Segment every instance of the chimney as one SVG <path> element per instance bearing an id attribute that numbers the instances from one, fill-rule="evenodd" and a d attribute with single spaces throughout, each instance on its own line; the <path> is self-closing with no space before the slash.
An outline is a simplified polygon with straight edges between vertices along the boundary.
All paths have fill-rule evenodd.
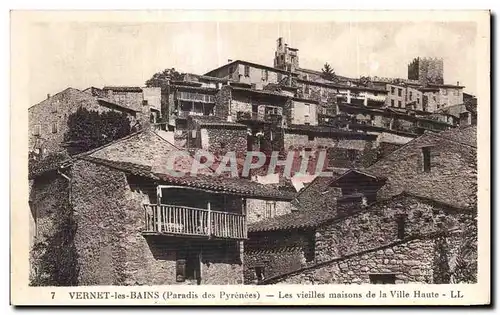
<path id="1" fill-rule="evenodd" d="M 52 96 L 50 94 L 47 94 L 47 99 L 48 99 Z"/>
<path id="2" fill-rule="evenodd" d="M 457 86 L 461 85 L 460 84 L 459 80 L 458 82 L 457 80 Z"/>
<path id="3" fill-rule="evenodd" d="M 232 59 L 228 59 L 228 63 L 230 63 L 234 61 Z"/>

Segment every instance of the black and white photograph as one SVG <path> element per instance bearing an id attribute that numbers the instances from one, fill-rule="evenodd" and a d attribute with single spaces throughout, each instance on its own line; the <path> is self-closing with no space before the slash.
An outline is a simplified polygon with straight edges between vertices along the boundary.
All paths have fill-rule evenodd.
<path id="1" fill-rule="evenodd" d="M 377 17 L 399 16 L 372 12 L 373 20 L 351 13 L 353 18 L 292 19 L 248 19 L 224 18 L 156 20 L 111 20 L 59 19 L 57 10 L 48 18 L 36 19 L 22 30 L 29 33 L 23 64 L 29 74 L 23 91 L 25 104 L 11 104 L 25 118 L 22 167 L 27 178 L 17 177 L 17 185 L 26 187 L 17 208 L 27 218 L 19 228 L 26 239 L 26 286 L 30 288 L 60 287 L 87 288 L 80 299 L 101 299 L 92 286 L 137 287 L 126 299 L 175 299 L 176 288 L 236 285 L 216 298 L 244 298 L 235 293 L 246 288 L 272 290 L 285 285 L 301 285 L 305 300 L 321 297 L 310 286 L 337 285 L 384 288 L 394 285 L 478 285 L 480 231 L 489 232 L 489 182 L 478 181 L 479 164 L 489 168 L 489 72 L 482 72 L 480 51 L 489 57 L 489 33 L 482 37 L 485 22 L 489 32 L 489 11 L 463 12 L 465 18 L 430 18 L 386 19 Z M 432 290 L 413 290 L 389 298 L 432 299 Z M 334 291 L 325 298 L 364 298 L 364 293 Z M 460 299 L 462 293 L 448 290 L 441 297 Z M 149 286 L 165 286 L 169 293 L 153 291 Z M 282 289 L 272 297 L 284 298 Z M 481 272 L 490 272 L 487 263 Z"/>

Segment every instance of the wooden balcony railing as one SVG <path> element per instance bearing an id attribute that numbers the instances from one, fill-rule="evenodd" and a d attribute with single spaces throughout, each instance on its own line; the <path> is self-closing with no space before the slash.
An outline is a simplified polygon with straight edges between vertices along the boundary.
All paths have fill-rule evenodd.
<path id="1" fill-rule="evenodd" d="M 167 205 L 145 204 L 145 233 L 162 233 L 192 236 L 239 239 L 247 239 L 247 233 L 246 220 L 244 215 L 198 208 L 171 205 Z"/>

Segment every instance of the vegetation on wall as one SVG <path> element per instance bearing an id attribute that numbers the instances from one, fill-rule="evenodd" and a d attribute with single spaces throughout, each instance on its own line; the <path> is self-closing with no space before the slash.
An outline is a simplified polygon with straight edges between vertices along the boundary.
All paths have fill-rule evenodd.
<path id="1" fill-rule="evenodd" d="M 90 111 L 84 108 L 79 108 L 76 112 L 68 116 L 68 131 L 64 134 L 64 139 L 67 146 L 69 154 L 76 154 L 90 150 L 101 146 L 123 137 L 131 133 L 136 131 L 136 127 L 131 127 L 130 121 L 125 113 L 109 112 L 100 113 L 96 111 Z"/>
<path id="2" fill-rule="evenodd" d="M 477 224 L 476 220 L 471 220 L 467 225 L 464 230 L 465 237 L 458 250 L 455 266 L 452 273 L 452 283 L 476 283 L 477 281 L 477 233 Z"/>
<path id="3" fill-rule="evenodd" d="M 433 279 L 435 284 L 446 284 L 450 283 L 451 273 L 449 263 L 449 246 L 446 237 L 442 236 L 437 238 L 435 244 L 434 266 L 433 275 Z"/>
<path id="4" fill-rule="evenodd" d="M 66 202 L 61 204 L 55 205 L 48 212 L 53 222 L 51 230 L 41 235 L 37 236 L 30 253 L 30 262 L 31 266 L 30 281 L 30 286 L 74 286 L 78 285 L 78 280 L 79 268 L 77 258 L 77 251 L 73 241 L 76 231 L 76 224 L 73 217 L 73 211 L 70 205 Z"/>

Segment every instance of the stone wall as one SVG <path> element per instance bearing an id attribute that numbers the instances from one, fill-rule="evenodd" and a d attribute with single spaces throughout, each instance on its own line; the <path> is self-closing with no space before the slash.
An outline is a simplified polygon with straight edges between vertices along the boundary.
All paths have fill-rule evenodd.
<path id="1" fill-rule="evenodd" d="M 28 113 L 29 135 L 29 150 L 32 151 L 36 149 L 42 148 L 45 153 L 64 151 L 62 144 L 64 140 L 64 134 L 68 131 L 67 121 L 69 115 L 77 111 L 80 106 L 89 110 L 104 111 L 108 111 L 109 109 L 101 106 L 91 95 L 72 88 L 68 88 L 29 108 Z M 35 134 L 35 128 L 39 128 L 41 134 L 37 135 Z"/>
<path id="2" fill-rule="evenodd" d="M 441 87 L 439 90 L 438 109 L 454 105 L 463 104 L 463 92 L 462 88 L 456 87 Z"/>
<path id="3" fill-rule="evenodd" d="M 384 176 L 388 178 L 387 184 L 379 191 L 379 197 L 384 198 L 401 193 L 403 191 L 417 191 L 424 196 L 466 208 L 475 207 L 477 200 L 477 156 L 476 148 L 450 140 L 429 133 L 420 137 L 371 166 L 368 171 L 376 175 Z M 430 147 L 430 172 L 424 172 L 422 147 Z M 470 135 L 475 138 L 475 132 Z"/>
<path id="4" fill-rule="evenodd" d="M 216 102 L 214 111 L 215 115 L 223 120 L 227 120 L 228 116 L 230 113 L 229 111 L 231 107 L 232 95 L 232 91 L 230 86 L 223 86 L 216 95 L 215 98 L 215 102 Z"/>
<path id="5" fill-rule="evenodd" d="M 151 184 L 134 182 L 131 186 L 131 178 L 127 177 L 124 173 L 83 161 L 79 161 L 74 164 L 73 177 L 73 202 L 78 229 L 74 240 L 79 256 L 80 268 L 79 285 L 146 285 L 177 284 L 175 274 L 176 256 L 181 248 L 191 247 L 202 255 L 202 283 L 219 284 L 236 284 L 242 281 L 242 269 L 239 249 L 236 241 L 223 244 L 216 242 L 188 242 L 185 238 L 147 238 L 140 233 L 144 230 L 144 214 L 142 206 L 143 202 L 151 201 Z"/>
<path id="6" fill-rule="evenodd" d="M 401 239 L 398 233 L 398 223 L 397 219 L 399 215 L 405 215 L 404 238 L 411 235 L 431 233 L 442 228 L 447 230 L 464 228 L 466 223 L 474 218 L 472 213 L 460 212 L 452 208 L 425 202 L 417 198 L 408 196 L 399 196 L 389 202 L 380 202 L 372 206 L 366 211 L 350 215 L 335 224 L 326 224 L 316 230 L 316 249 L 318 263 L 336 257 L 340 257 L 382 246 Z"/>
<path id="7" fill-rule="evenodd" d="M 463 232 L 474 220 L 474 213 L 464 209 L 458 209 L 421 198 L 404 194 L 387 201 L 379 202 L 364 210 L 353 208 L 338 207 L 337 214 L 340 218 L 335 221 L 326 222 L 315 229 L 314 240 L 314 256 L 306 270 L 291 270 L 278 274 L 274 272 L 268 277 L 276 277 L 270 282 L 311 284 L 334 283 L 369 283 L 369 274 L 386 273 L 395 273 L 398 283 L 415 282 L 433 283 L 437 267 L 434 262 L 440 250 L 437 246 L 435 233 L 441 231 L 458 231 L 445 236 L 448 243 L 447 261 L 452 272 L 454 267 L 459 247 L 469 235 Z M 291 233 L 301 235 L 299 231 L 284 230 L 284 231 L 253 233 L 251 238 L 252 246 L 245 250 L 257 252 L 255 247 L 259 247 L 263 253 L 260 258 L 267 259 L 272 256 L 273 247 L 266 243 L 272 240 L 277 244 L 283 242 L 287 248 L 304 248 L 303 240 L 289 237 Z M 291 266 L 297 266 L 300 259 L 296 257 L 282 257 L 282 259 L 294 259 L 294 262 L 277 261 L 276 264 Z M 264 268 L 277 271 L 281 268 L 270 263 Z M 279 255 L 280 251 L 276 249 L 274 254 Z M 402 227 L 400 218 L 404 218 Z M 255 261 L 259 261 L 259 257 L 254 257 Z"/>
<path id="8" fill-rule="evenodd" d="M 54 231 L 53 221 L 55 216 L 59 215 L 68 204 L 69 184 L 67 180 L 61 176 L 55 173 L 51 173 L 38 177 L 33 182 L 29 197 L 30 201 L 30 217 L 34 223 L 33 230 L 29 230 L 30 238 L 30 244 L 37 240 L 43 240 L 52 235 Z"/>
<path id="9" fill-rule="evenodd" d="M 278 72 L 270 70 L 271 69 L 266 69 L 255 67 L 249 65 L 239 64 L 238 67 L 239 78 L 239 82 L 259 84 L 278 83 Z M 245 67 L 249 68 L 248 69 L 248 75 L 245 74 Z M 265 75 L 267 71 L 267 76 Z"/>
<path id="10" fill-rule="evenodd" d="M 110 89 L 106 91 L 107 93 L 106 97 L 111 100 L 117 103 L 133 109 L 139 111 L 141 111 L 142 106 L 142 102 L 144 98 L 142 91 L 114 91 Z"/>
<path id="11" fill-rule="evenodd" d="M 227 152 L 236 152 L 236 156 L 243 155 L 247 150 L 247 133 L 246 129 L 237 128 L 213 127 L 207 127 L 201 129 L 201 134 L 206 134 L 206 138 L 207 143 L 201 145 L 205 148 L 211 153 L 222 158 Z"/>
<path id="12" fill-rule="evenodd" d="M 50 284 L 55 286 L 54 280 L 63 278 L 68 279 L 68 277 L 61 277 L 63 272 L 73 272 L 70 265 L 63 271 L 55 270 L 51 270 L 51 272 L 42 266 L 49 264 L 56 268 L 63 263 L 58 256 L 52 256 L 54 248 L 61 248 L 61 242 L 64 237 L 61 230 L 65 230 L 66 226 L 59 226 L 66 223 L 66 219 L 71 215 L 71 206 L 69 202 L 69 183 L 65 178 L 53 172 L 38 177 L 32 181 L 29 198 L 30 222 L 28 229 L 30 256 L 30 270 L 29 277 L 31 285 L 47 285 L 43 279 L 51 279 Z M 49 261 L 41 261 L 46 254 L 53 258 Z M 64 235 L 71 239 L 71 233 Z M 56 232 L 60 234 L 54 239 Z M 69 251 L 68 245 L 65 251 Z M 63 283 L 67 286 L 71 283 Z M 42 247 L 38 246 L 41 244 L 45 245 Z"/>
<path id="13" fill-rule="evenodd" d="M 265 278 L 273 277 L 283 273 L 293 271 L 310 265 L 312 262 L 310 253 L 313 252 L 314 240 L 312 231 L 291 231 L 284 234 L 278 233 L 266 233 L 261 235 L 255 234 L 245 245 L 245 259 L 244 274 L 245 284 L 252 284 L 256 282 L 255 267 L 263 268 Z"/>
<path id="14" fill-rule="evenodd" d="M 319 267 L 292 274 L 291 275 L 271 282 L 271 283 L 288 284 L 370 284 L 370 274 L 395 274 L 395 283 L 399 284 L 406 283 L 432 283 L 433 268 L 432 263 L 434 242 L 426 240 L 425 241 L 417 240 L 391 247 L 370 252 L 361 255 L 357 255 L 342 259 L 323 265 Z"/>
<path id="15" fill-rule="evenodd" d="M 315 150 L 322 148 L 333 147 L 337 141 L 332 138 L 317 136 L 312 136 L 310 137 L 306 134 L 292 132 L 289 131 L 284 134 L 284 148 L 289 151 L 294 150 L 301 150 L 304 148 L 311 148 Z"/>
<path id="16" fill-rule="evenodd" d="M 250 224 L 259 221 L 271 218 L 272 217 L 279 216 L 287 214 L 291 212 L 291 206 L 289 201 L 270 201 L 258 199 L 247 199 L 247 224 Z M 266 208 L 268 203 L 273 204 L 268 206 L 275 210 L 271 212 L 271 217 L 268 217 L 266 213 Z"/>

